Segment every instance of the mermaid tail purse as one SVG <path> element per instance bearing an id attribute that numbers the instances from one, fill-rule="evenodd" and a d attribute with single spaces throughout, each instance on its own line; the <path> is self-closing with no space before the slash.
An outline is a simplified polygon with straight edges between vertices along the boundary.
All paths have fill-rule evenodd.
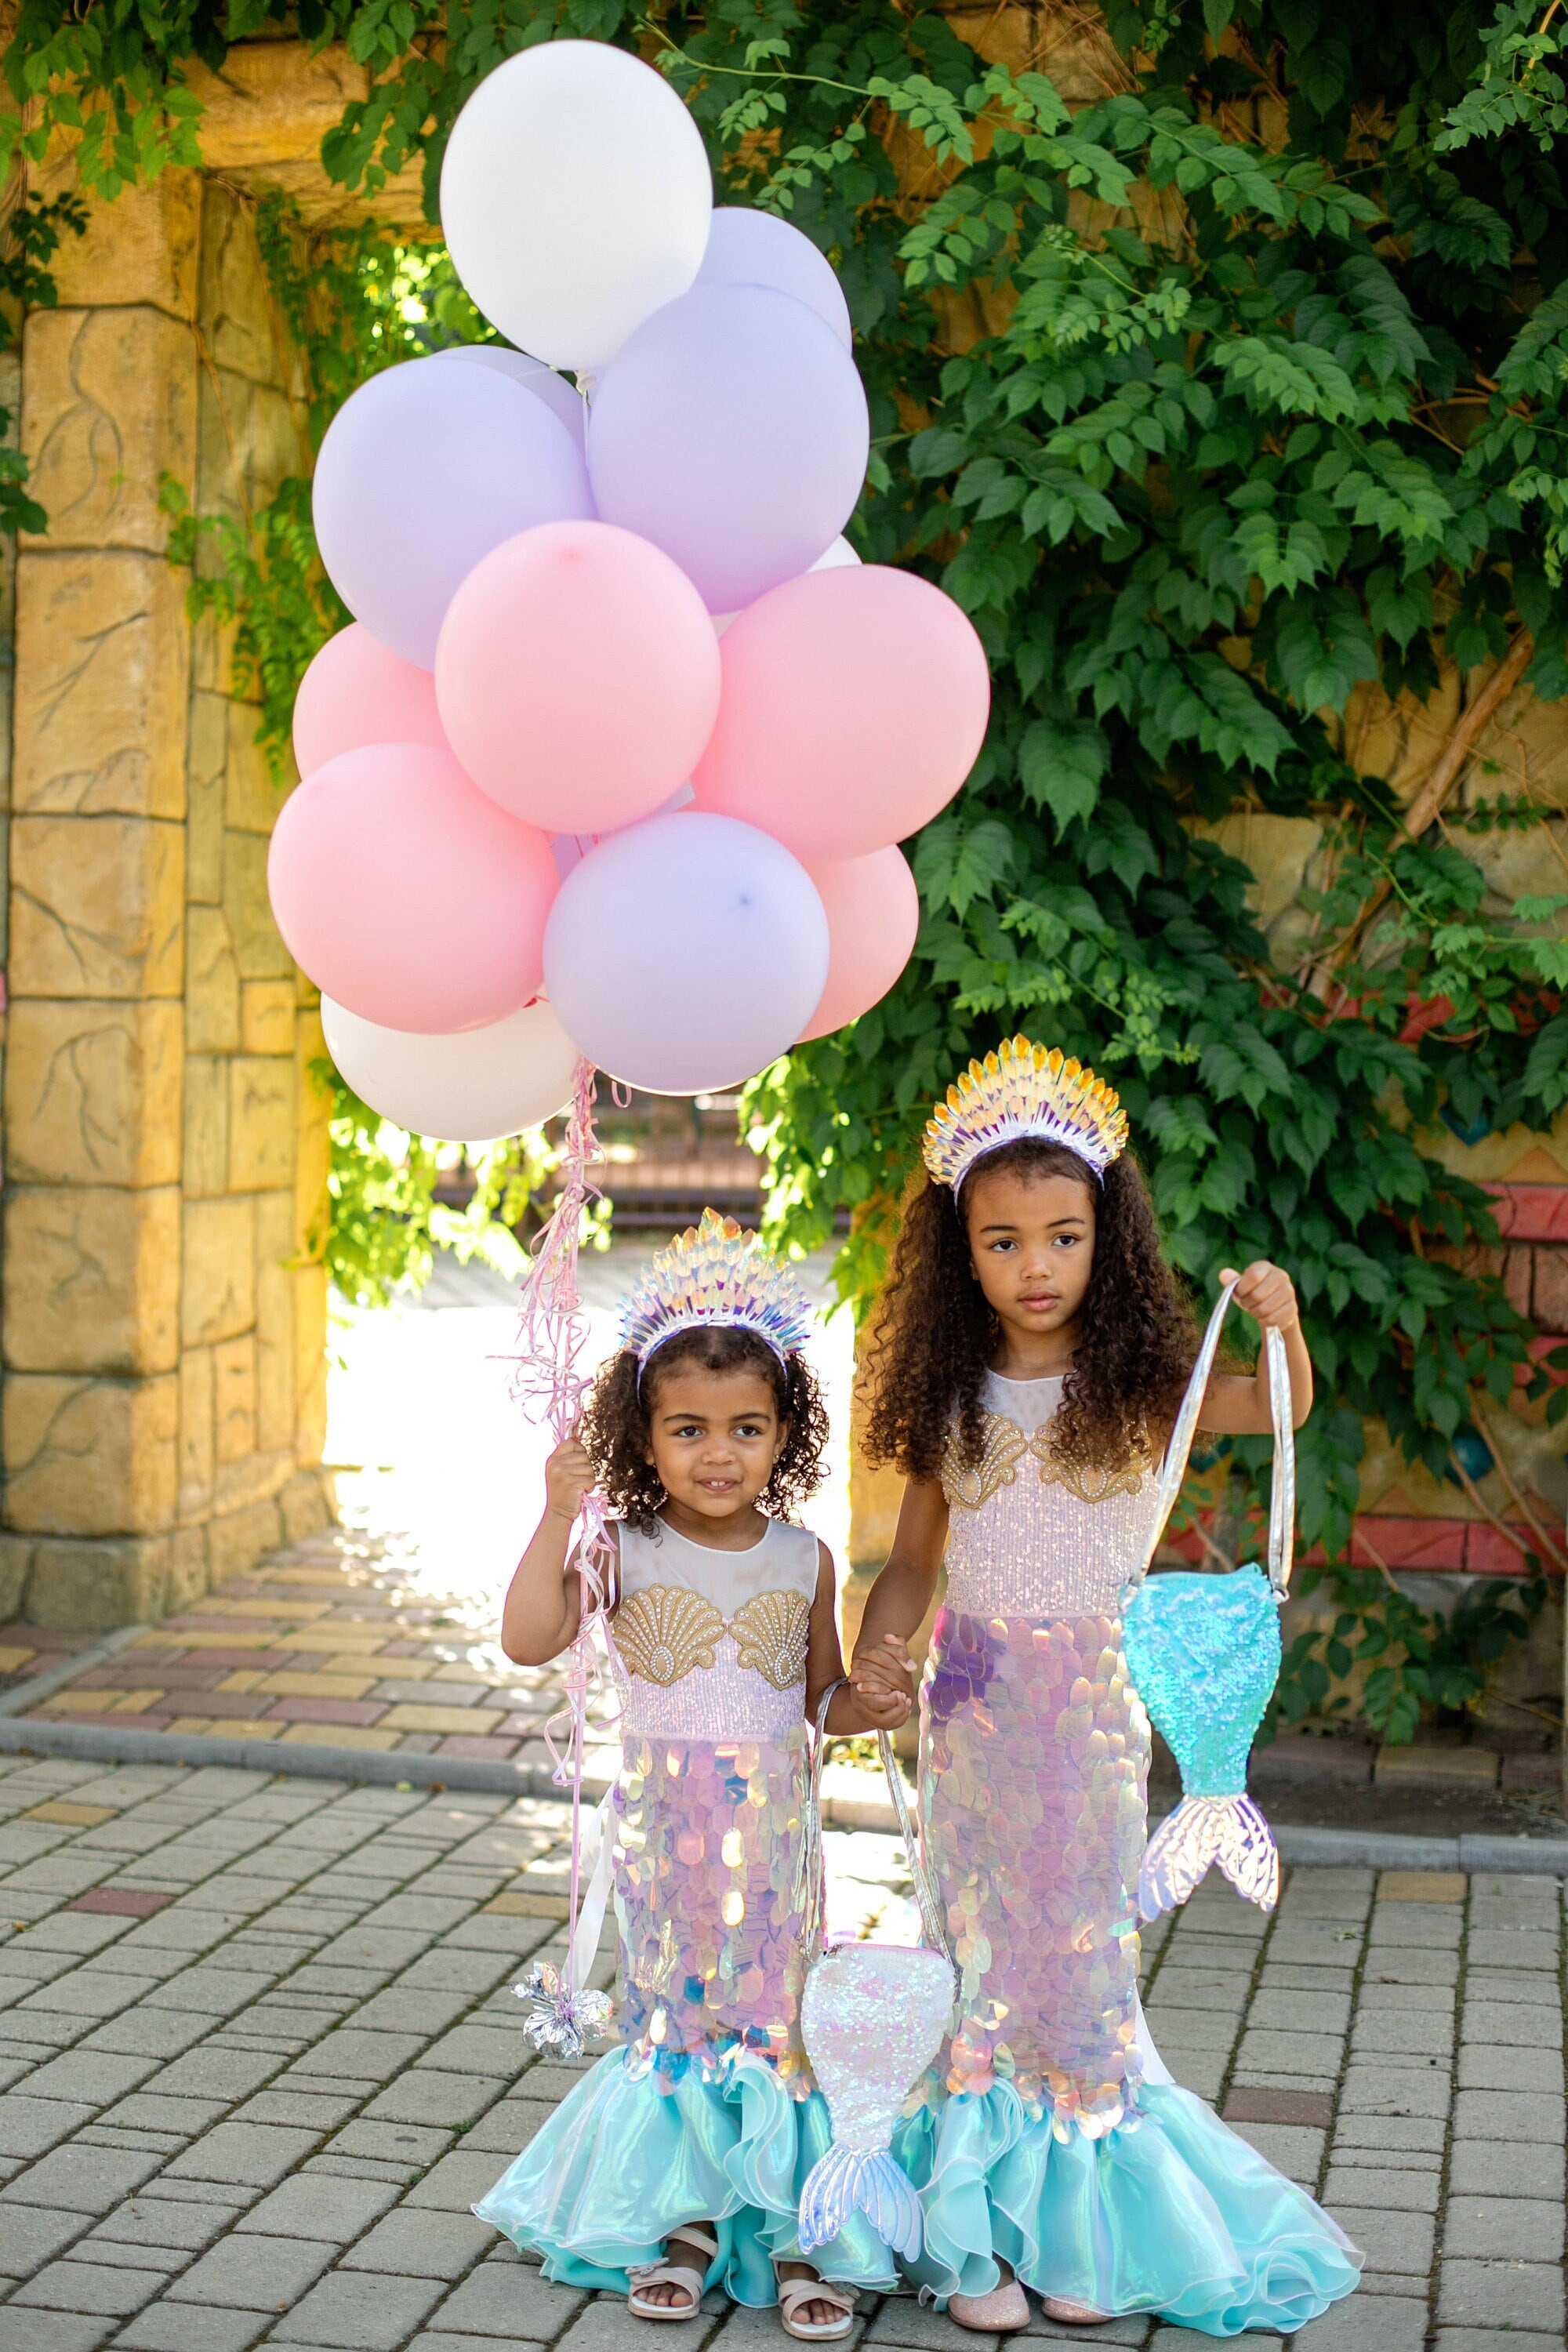
<path id="1" fill-rule="evenodd" d="M 1143 1580 L 1183 1482 L 1223 1322 L 1235 1286 L 1230 1285 L 1215 1306 L 1167 1449 L 1153 1535 L 1124 1616 L 1124 1649 L 1131 1679 L 1181 1770 L 1183 1799 L 1149 1841 L 1140 1874 L 1139 1908 L 1145 1921 L 1184 1904 L 1215 1863 L 1241 1895 L 1268 1911 L 1278 1900 L 1280 1867 L 1274 1836 L 1246 1784 L 1247 1755 L 1280 1673 L 1281 1653 L 1279 1612 L 1287 1594 L 1293 1554 L 1294 1450 L 1288 1360 L 1283 1336 L 1272 1328 L 1265 1332 L 1275 1444 L 1269 1520 L 1268 1573 L 1250 1564 L 1226 1575 L 1173 1572 Z"/>
<path id="2" fill-rule="evenodd" d="M 950 2022 L 956 1995 L 955 1969 L 910 1814 L 907 1791 L 886 1733 L 878 1741 L 920 1909 L 925 1942 L 913 1948 L 852 1940 L 823 1945 L 808 1967 L 801 2007 L 801 2032 L 808 2058 L 828 2108 L 834 2139 L 803 2184 L 797 2241 L 805 2255 L 833 2241 L 858 2211 L 889 2248 L 912 2261 L 921 2247 L 921 2213 L 913 2188 L 889 2152 L 892 2132 L 910 2091 L 934 2058 Z M 807 1948 L 816 1947 L 824 1931 L 820 1788 L 826 1707 L 838 1684 L 833 1685 L 819 1705 L 802 1856 L 807 1884 Z"/>

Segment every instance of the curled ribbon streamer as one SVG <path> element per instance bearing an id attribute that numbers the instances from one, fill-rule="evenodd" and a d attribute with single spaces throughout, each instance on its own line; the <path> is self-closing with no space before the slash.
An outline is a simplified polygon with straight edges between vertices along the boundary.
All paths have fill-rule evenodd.
<path id="1" fill-rule="evenodd" d="M 578 1424 L 591 1377 L 580 1365 L 589 1335 L 578 1286 L 577 1271 L 582 1217 L 589 1201 L 600 1197 L 586 1171 L 599 1154 L 593 1117 L 596 1088 L 593 1065 L 583 1058 L 577 1066 L 564 1142 L 563 1181 L 553 1210 L 533 1243 L 531 1264 L 521 1287 L 521 1316 L 512 1392 L 531 1419 L 545 1422 L 558 1444 L 571 1436 Z M 563 1678 L 563 1704 L 542 1728 L 556 1785 L 572 1790 L 571 1865 L 566 1994 L 576 1996 L 587 1962 L 577 1963 L 575 1931 L 580 1909 L 584 1748 L 589 1698 L 604 1680 L 608 1651 L 605 1629 L 615 1557 L 601 1499 L 592 1492 L 584 1497 L 576 1562 L 582 1588 L 581 1617 Z"/>

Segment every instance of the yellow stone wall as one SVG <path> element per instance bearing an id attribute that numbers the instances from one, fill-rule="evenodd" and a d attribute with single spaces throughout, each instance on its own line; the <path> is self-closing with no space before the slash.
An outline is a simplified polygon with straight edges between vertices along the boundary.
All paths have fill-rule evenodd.
<path id="1" fill-rule="evenodd" d="M 15 570 L 15 708 L 4 734 L 9 756 L 8 1017 L 4 1089 L 4 1283 L 0 1335 L 0 1613 L 67 1625 L 110 1625 L 174 1610 L 331 1515 L 321 1463 L 325 1403 L 324 1105 L 308 1073 L 321 1048 L 319 1016 L 272 924 L 264 884 L 268 836 L 282 796 L 254 742 L 258 709 L 233 688 L 222 632 L 187 620 L 184 575 L 168 563 L 159 484 L 172 476 L 201 512 L 241 515 L 301 460 L 283 348 L 243 196 L 212 175 L 179 171 L 92 212 L 89 234 L 58 256 L 59 308 L 28 316 L 21 352 L 21 430 L 49 531 L 23 544 Z"/>

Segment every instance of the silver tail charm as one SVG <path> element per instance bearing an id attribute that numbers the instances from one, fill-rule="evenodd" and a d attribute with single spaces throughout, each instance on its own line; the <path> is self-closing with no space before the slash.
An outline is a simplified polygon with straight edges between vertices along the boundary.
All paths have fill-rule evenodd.
<path id="1" fill-rule="evenodd" d="M 912 2187 L 886 2146 L 864 2151 L 837 2141 L 815 2165 L 804 2186 L 799 2210 L 798 2243 L 806 2255 L 837 2239 L 855 2213 L 864 2213 L 872 2231 L 891 2250 L 912 2261 L 921 2250 L 922 2231 L 920 2208 Z"/>
<path id="2" fill-rule="evenodd" d="M 1150 1839 L 1140 1871 L 1139 1905 L 1141 1917 L 1148 1921 L 1184 1903 L 1215 1864 L 1240 1895 L 1266 1911 L 1274 1908 L 1279 1893 L 1279 1859 L 1275 1839 L 1258 1805 L 1248 1794 L 1184 1796 Z"/>

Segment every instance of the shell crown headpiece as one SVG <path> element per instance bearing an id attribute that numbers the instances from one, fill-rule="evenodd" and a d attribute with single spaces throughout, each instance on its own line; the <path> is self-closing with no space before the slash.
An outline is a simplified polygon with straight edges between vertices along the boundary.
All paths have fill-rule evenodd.
<path id="1" fill-rule="evenodd" d="M 1005 1041 L 982 1060 L 974 1060 L 937 1107 L 923 1133 L 922 1156 L 931 1179 L 957 1192 L 977 1160 L 1008 1144 L 1028 1137 L 1054 1142 L 1077 1153 L 1100 1179 L 1125 1148 L 1129 1126 L 1116 1093 L 1090 1071 L 1056 1048 L 1046 1049 L 1020 1035 Z"/>
<path id="2" fill-rule="evenodd" d="M 804 1348 L 813 1326 L 812 1309 L 795 1271 L 767 1252 L 757 1234 L 709 1207 L 697 1228 L 689 1228 L 656 1256 L 619 1307 L 621 1346 L 636 1354 L 639 1374 L 658 1348 L 679 1331 L 702 1327 L 737 1328 L 753 1331 L 783 1362 Z"/>

